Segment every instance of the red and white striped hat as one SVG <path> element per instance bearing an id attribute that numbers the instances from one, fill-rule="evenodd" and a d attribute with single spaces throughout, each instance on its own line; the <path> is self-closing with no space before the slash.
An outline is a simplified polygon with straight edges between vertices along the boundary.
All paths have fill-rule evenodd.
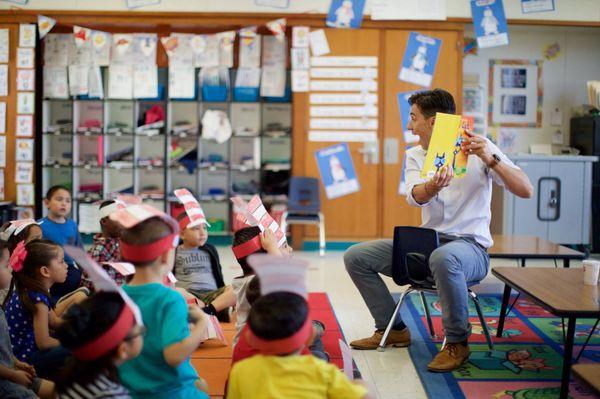
<path id="1" fill-rule="evenodd" d="M 188 189 L 179 189 L 174 191 L 175 196 L 180 200 L 183 205 L 187 216 L 179 221 L 179 226 L 181 230 L 197 226 L 203 224 L 210 226 L 206 219 L 205 215 L 198 201 L 191 193 Z"/>

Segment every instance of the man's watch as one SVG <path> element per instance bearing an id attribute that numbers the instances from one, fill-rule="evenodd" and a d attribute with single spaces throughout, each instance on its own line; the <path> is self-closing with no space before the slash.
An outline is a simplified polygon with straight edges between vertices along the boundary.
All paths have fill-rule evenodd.
<path id="1" fill-rule="evenodd" d="M 492 154 L 492 162 L 488 165 L 486 166 L 490 169 L 492 169 L 496 167 L 501 161 L 501 160 L 500 156 L 496 154 Z"/>

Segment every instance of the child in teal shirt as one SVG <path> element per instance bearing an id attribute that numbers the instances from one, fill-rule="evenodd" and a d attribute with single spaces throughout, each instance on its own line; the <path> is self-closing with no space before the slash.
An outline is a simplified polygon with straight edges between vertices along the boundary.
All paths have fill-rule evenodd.
<path id="1" fill-rule="evenodd" d="M 119 366 L 119 374 L 123 384 L 128 389 L 133 398 L 153 399 L 172 398 L 208 398 L 207 394 L 199 389 L 202 383 L 190 362 L 190 356 L 204 339 L 207 326 L 207 321 L 202 310 L 196 305 L 188 307 L 181 294 L 163 285 L 163 278 L 172 268 L 178 228 L 177 222 L 163 214 L 157 217 L 151 217 L 123 231 L 121 239 L 121 253 L 124 261 L 133 262 L 136 272 L 129 284 L 123 286 L 125 291 L 139 307 L 147 330 L 141 355 Z M 133 217 L 131 215 L 149 206 L 145 205 L 136 205 L 117 212 L 110 216 L 116 220 Z M 191 330 L 189 326 L 190 320 L 193 324 Z"/>

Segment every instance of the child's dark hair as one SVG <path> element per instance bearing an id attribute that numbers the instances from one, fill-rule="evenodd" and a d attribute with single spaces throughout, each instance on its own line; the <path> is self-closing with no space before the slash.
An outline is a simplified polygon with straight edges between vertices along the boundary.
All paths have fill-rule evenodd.
<path id="1" fill-rule="evenodd" d="M 71 306 L 63 317 L 63 323 L 56 333 L 61 345 L 70 350 L 74 350 L 99 337 L 115 324 L 125 304 L 119 293 L 111 292 L 98 292 L 81 303 Z M 76 383 L 84 387 L 95 380 L 102 373 L 115 382 L 119 382 L 117 370 L 113 359 L 116 349 L 99 358 L 89 362 L 81 361 L 73 357 L 69 359 L 57 382 L 57 389 L 59 393 L 65 391 L 67 387 L 72 386 Z"/>
<path id="2" fill-rule="evenodd" d="M 308 316 L 308 307 L 305 299 L 297 294 L 285 292 L 275 292 L 263 296 L 257 299 L 252 306 L 248 319 L 249 326 L 253 333 L 258 337 L 267 340 L 274 340 L 288 338 L 301 329 Z"/>
<path id="3" fill-rule="evenodd" d="M 261 297 L 260 285 L 260 281 L 259 276 L 255 275 L 250 282 L 249 282 L 245 292 L 246 298 L 248 302 L 251 306 L 255 303 L 254 302 Z"/>
<path id="4" fill-rule="evenodd" d="M 20 241 L 24 241 L 28 238 L 30 230 L 35 226 L 41 229 L 41 227 L 37 224 L 30 224 L 17 234 L 12 234 L 6 242 L 6 246 L 11 255 L 14 250 Z M 1 228 L 2 231 L 6 231 L 10 226 L 12 222 L 6 222 Z"/>
<path id="5" fill-rule="evenodd" d="M 259 227 L 255 226 L 251 226 L 249 227 L 245 227 L 241 229 L 236 231 L 233 236 L 233 242 L 232 244 L 234 247 L 245 243 L 260 235 L 261 231 Z M 253 269 L 248 265 L 247 261 L 247 257 L 238 259 L 238 263 L 239 263 L 245 276 L 254 274 Z M 255 253 L 265 253 L 266 251 L 262 248 Z"/>
<path id="6" fill-rule="evenodd" d="M 67 191 L 70 195 L 70 191 L 66 186 L 62 185 L 55 185 L 51 187 L 50 187 L 47 192 L 45 198 L 47 200 L 51 200 L 54 194 L 60 190 L 62 190 Z"/>
<path id="7" fill-rule="evenodd" d="M 104 200 L 99 206 L 99 209 L 101 209 L 110 205 L 116 202 L 115 200 L 109 199 L 108 200 Z"/>
<path id="8" fill-rule="evenodd" d="M 139 246 L 153 243 L 165 237 L 174 233 L 170 225 L 159 217 L 152 217 L 129 229 L 124 229 L 121 236 L 121 240 L 125 243 L 131 245 Z M 155 260 L 147 262 L 132 262 L 138 267 L 144 267 L 152 264 Z"/>
<path id="9" fill-rule="evenodd" d="M 18 272 L 14 272 L 9 291 L 4 301 L 4 307 L 12 295 L 12 292 L 16 290 L 20 300 L 26 310 L 32 315 L 35 313 L 35 306 L 29 296 L 29 292 L 40 292 L 50 296 L 50 293 L 40 280 L 39 268 L 43 266 L 47 266 L 58 254 L 60 246 L 52 240 L 37 239 L 25 244 L 27 255 L 23 263 L 22 269 Z"/>

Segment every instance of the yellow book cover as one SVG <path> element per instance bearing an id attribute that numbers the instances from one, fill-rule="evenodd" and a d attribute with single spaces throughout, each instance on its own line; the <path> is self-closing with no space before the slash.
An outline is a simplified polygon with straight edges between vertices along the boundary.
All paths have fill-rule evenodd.
<path id="1" fill-rule="evenodd" d="M 454 154 L 455 154 L 453 166 L 454 168 L 454 177 L 461 178 L 465 176 L 467 169 L 468 155 L 461 151 L 461 143 L 468 138 L 464 132 L 466 129 L 473 134 L 474 122 L 474 117 L 463 116 L 461 119 L 461 123 L 460 132 L 455 145 Z"/>
<path id="2" fill-rule="evenodd" d="M 431 178 L 439 169 L 445 165 L 449 165 L 454 166 L 454 162 L 455 154 L 460 152 L 460 143 L 459 138 L 462 132 L 461 125 L 461 116 L 452 114 L 436 113 L 436 117 L 431 139 L 427 151 L 425 162 L 421 171 L 421 178 Z M 458 142 L 458 152 L 456 152 L 457 144 Z"/>

